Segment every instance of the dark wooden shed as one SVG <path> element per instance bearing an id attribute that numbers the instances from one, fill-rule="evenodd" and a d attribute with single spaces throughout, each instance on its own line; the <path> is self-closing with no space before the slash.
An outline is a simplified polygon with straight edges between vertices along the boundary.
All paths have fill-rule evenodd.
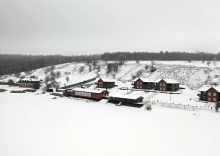
<path id="1" fill-rule="evenodd" d="M 122 102 L 120 103 L 124 104 L 122 103 L 127 104 L 137 104 L 142 102 L 143 101 L 143 97 L 142 96 L 134 95 L 110 95 L 109 98 L 109 102 L 118 103 Z"/>

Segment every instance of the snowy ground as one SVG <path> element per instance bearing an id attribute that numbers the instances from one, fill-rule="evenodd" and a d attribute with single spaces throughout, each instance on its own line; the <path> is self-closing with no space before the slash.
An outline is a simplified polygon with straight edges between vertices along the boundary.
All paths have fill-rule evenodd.
<path id="1" fill-rule="evenodd" d="M 49 156 L 71 156 L 75 155 L 80 156 L 144 156 L 148 155 L 153 156 L 205 156 L 210 155 L 215 156 L 219 156 L 218 144 L 220 137 L 218 133 L 220 130 L 220 114 L 212 111 L 199 110 L 191 111 L 179 109 L 174 109 L 153 105 L 152 111 L 147 111 L 140 108 L 136 108 L 121 106 L 117 106 L 100 102 L 87 102 L 83 100 L 67 98 L 62 98 L 52 99 L 53 96 L 48 94 L 40 94 L 30 93 L 18 94 L 8 93 L 12 88 L 4 86 L 8 91 L 0 94 L 0 151 L 0 156 Z M 13 90 L 18 90 L 14 86 Z"/>

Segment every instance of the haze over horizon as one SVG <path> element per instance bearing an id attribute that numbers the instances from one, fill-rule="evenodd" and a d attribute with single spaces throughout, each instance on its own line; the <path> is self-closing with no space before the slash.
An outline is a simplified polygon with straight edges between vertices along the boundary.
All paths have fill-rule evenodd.
<path id="1" fill-rule="evenodd" d="M 134 1 L 128 0 L 82 0 L 78 1 L 74 0 L 40 0 L 36 1 L 32 0 L 0 0 L 0 53 L 39 54 L 55 54 L 68 55 L 91 54 L 97 54 L 106 52 L 125 51 L 134 52 L 140 51 L 159 52 L 160 50 L 167 51 L 183 51 L 192 52 L 199 51 L 216 53 L 220 51 L 220 21 L 218 16 L 220 15 L 220 1 L 216 0 L 156 0 L 152 1 L 146 0 L 138 0 Z"/>

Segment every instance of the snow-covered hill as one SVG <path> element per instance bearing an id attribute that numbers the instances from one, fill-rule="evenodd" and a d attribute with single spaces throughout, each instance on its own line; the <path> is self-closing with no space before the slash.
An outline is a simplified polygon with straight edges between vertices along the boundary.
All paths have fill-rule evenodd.
<path id="1" fill-rule="evenodd" d="M 128 61 L 123 65 L 119 65 L 117 73 L 112 72 L 109 74 L 106 73 L 107 69 L 107 66 L 105 62 L 99 61 L 97 65 L 101 67 L 99 71 L 92 66 L 92 64 L 90 68 L 86 63 L 70 63 L 58 65 L 55 66 L 54 73 L 60 72 L 60 76 L 55 78 L 59 85 L 59 86 L 63 86 L 71 84 L 76 83 L 99 76 L 105 78 L 114 78 L 123 82 L 132 80 L 135 76 L 144 77 L 151 78 L 149 79 L 155 80 L 159 78 L 168 78 L 175 79 L 192 89 L 196 89 L 200 88 L 203 84 L 212 84 L 220 82 L 220 62 L 212 63 L 208 65 L 199 61 L 190 63 L 185 61 L 156 61 L 154 66 L 157 70 L 154 72 L 150 72 L 150 69 L 145 68 L 146 64 L 149 68 L 151 65 L 151 61 L 142 61 L 138 64 L 134 61 Z M 42 68 L 32 71 L 27 72 L 23 72 L 18 76 L 14 76 L 18 74 L 2 76 L 3 81 L 8 81 L 8 79 L 12 79 L 17 82 L 20 78 L 18 77 L 29 77 L 34 76 L 44 81 L 46 76 L 50 75 L 50 72 L 45 72 L 47 68 Z M 67 81 L 67 77 L 70 79 Z"/>

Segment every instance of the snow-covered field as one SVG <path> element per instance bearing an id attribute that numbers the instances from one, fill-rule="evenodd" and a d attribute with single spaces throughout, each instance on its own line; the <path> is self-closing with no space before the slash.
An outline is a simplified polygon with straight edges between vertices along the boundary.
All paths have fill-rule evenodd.
<path id="1" fill-rule="evenodd" d="M 5 86 L 0 87 L 9 90 L 0 94 L 0 156 L 7 156 L 64 156 L 132 156 L 136 155 L 141 156 L 198 156 L 205 156 L 210 155 L 215 156 L 219 156 L 218 144 L 220 137 L 218 133 L 220 130 L 220 114 L 213 111 L 197 110 L 196 111 L 163 107 L 153 104 L 153 108 L 150 112 L 140 108 L 135 108 L 123 106 L 117 106 L 103 102 L 94 102 L 80 99 L 66 98 L 61 98 L 53 99 L 52 95 L 47 94 L 25 93 L 17 94 L 9 93 L 10 90 L 17 90 L 16 86 L 12 88 Z"/>

